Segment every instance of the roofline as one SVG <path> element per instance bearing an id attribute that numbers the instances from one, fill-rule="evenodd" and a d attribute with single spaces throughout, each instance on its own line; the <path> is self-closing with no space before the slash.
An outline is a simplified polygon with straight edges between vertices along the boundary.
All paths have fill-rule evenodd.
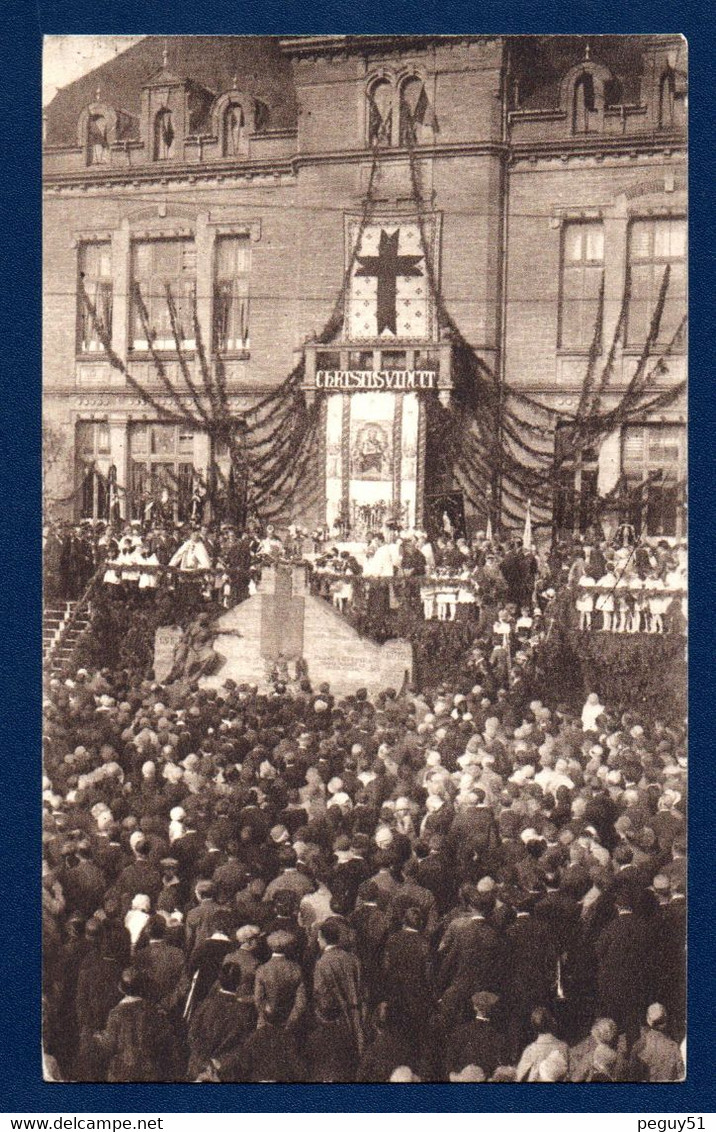
<path id="1" fill-rule="evenodd" d="M 382 49 L 389 44 L 394 45 L 399 42 L 406 47 L 423 47 L 442 40 L 453 42 L 464 41 L 475 42 L 490 39 L 502 39 L 501 35 L 448 34 L 404 35 L 399 33 L 376 35 L 328 35 L 279 37 L 279 46 L 285 54 L 297 56 L 344 53 L 361 53 L 367 50 Z"/>

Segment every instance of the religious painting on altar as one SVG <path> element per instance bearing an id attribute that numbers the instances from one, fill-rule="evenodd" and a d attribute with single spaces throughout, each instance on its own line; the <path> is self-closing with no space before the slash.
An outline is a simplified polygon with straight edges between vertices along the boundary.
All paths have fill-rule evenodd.
<path id="1" fill-rule="evenodd" d="M 370 422 L 361 424 L 356 431 L 351 453 L 351 477 L 355 480 L 373 480 L 390 479 L 392 475 L 392 446 L 389 431 L 384 425 Z"/>
<path id="2" fill-rule="evenodd" d="M 348 218 L 346 237 L 346 256 L 348 265 L 353 261 L 346 303 L 346 337 L 352 341 L 383 339 L 388 341 L 411 340 L 434 340 L 436 336 L 436 315 L 426 251 L 436 274 L 439 257 L 439 215 L 431 214 L 419 222 L 414 218 L 386 218 L 380 221 L 373 221 L 361 228 L 360 220 L 354 217 Z"/>

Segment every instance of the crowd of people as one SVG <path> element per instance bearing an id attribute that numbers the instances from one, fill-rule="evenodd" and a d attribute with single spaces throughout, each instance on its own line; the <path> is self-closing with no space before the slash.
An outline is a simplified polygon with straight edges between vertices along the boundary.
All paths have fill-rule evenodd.
<path id="1" fill-rule="evenodd" d="M 80 598 L 91 578 L 99 581 L 121 601 L 138 597 L 151 601 L 156 591 L 190 586 L 199 599 L 229 608 L 257 591 L 264 566 L 286 561 L 304 562 L 311 572 L 313 590 L 346 614 L 353 608 L 359 588 L 365 603 L 380 618 L 402 602 L 421 620 L 472 621 L 512 646 L 547 610 L 557 593 L 570 595 L 559 615 L 576 629 L 620 632 L 683 633 L 686 627 L 687 552 L 685 542 L 673 545 L 664 539 L 654 546 L 639 542 L 631 529 L 622 528 L 611 542 L 600 531 L 538 549 L 519 536 L 496 540 L 479 530 L 471 540 L 444 533 L 431 540 L 424 531 L 387 527 L 362 543 L 332 543 L 326 528 L 309 534 L 293 524 L 284 530 L 252 523 L 240 534 L 233 526 L 151 526 L 134 522 L 121 528 L 90 522 L 78 526 L 45 530 L 45 603 Z"/>
<path id="2" fill-rule="evenodd" d="M 262 689 L 229 681 L 217 691 L 180 679 L 161 685 L 139 670 L 74 670 L 48 680 L 44 705 L 43 861 L 44 1044 L 46 1078 L 59 1081 L 456 1082 L 677 1081 L 685 1074 L 685 729 L 588 695 L 581 714 L 533 693 L 539 636 L 532 633 L 522 642 L 520 674 L 503 669 L 502 652 L 489 642 L 466 662 L 464 680 L 416 691 L 387 689 L 372 701 L 363 689 L 342 698 L 304 678 Z M 533 601 L 526 587 L 533 567 L 506 568 L 504 554 L 497 584 L 519 609 Z M 574 558 L 549 567 L 568 574 Z M 191 538 L 166 551 L 169 562 Z"/>

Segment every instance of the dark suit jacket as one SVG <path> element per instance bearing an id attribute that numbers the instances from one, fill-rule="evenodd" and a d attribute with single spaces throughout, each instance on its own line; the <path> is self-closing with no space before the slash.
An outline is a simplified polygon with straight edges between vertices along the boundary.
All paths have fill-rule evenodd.
<path id="1" fill-rule="evenodd" d="M 399 1024 L 416 1027 L 430 1016 L 435 1006 L 435 996 L 429 943 L 421 932 L 402 929 L 389 937 L 385 947 L 383 961 L 386 999 L 392 1008 L 394 1018 Z"/>
<path id="2" fill-rule="evenodd" d="M 507 1045 L 503 1036 L 495 1026 L 489 1021 L 475 1019 L 457 1027 L 449 1039 L 446 1054 L 446 1067 L 448 1072 L 459 1072 L 468 1065 L 480 1066 L 488 1078 L 497 1067 L 508 1063 Z"/>
<path id="3" fill-rule="evenodd" d="M 107 1078 L 109 1082 L 157 1082 L 174 1079 L 175 1063 L 174 1035 L 166 1017 L 157 1007 L 142 999 L 123 998 L 110 1012 L 105 1030 L 98 1036 L 97 1041 L 108 1060 Z"/>
<path id="4" fill-rule="evenodd" d="M 506 929 L 505 950 L 505 983 L 507 999 L 522 1015 L 527 1014 L 537 1005 L 547 1005 L 551 1000 L 556 984 L 558 945 L 547 922 L 532 915 L 520 916 Z"/>
<path id="5" fill-rule="evenodd" d="M 188 1035 L 190 1054 L 188 1073 L 190 1081 L 205 1069 L 211 1058 L 220 1059 L 230 1053 L 238 1050 L 255 1028 L 257 1015 L 253 1002 L 241 1002 L 233 995 L 216 988 L 200 1005 L 192 1018 Z"/>
<path id="6" fill-rule="evenodd" d="M 220 1061 L 219 1076 L 222 1082 L 297 1082 L 306 1080 L 306 1068 L 300 1055 L 296 1040 L 290 1031 L 283 1027 L 266 1024 L 254 1031 L 236 1052 L 222 1057 Z"/>
<path id="7" fill-rule="evenodd" d="M 603 930 L 596 942 L 598 997 L 598 1011 L 600 1016 L 613 1018 L 621 1032 L 635 1035 L 657 988 L 657 974 L 660 963 L 654 952 L 655 941 L 652 923 L 633 913 L 617 915 Z"/>
<path id="8" fill-rule="evenodd" d="M 145 948 L 136 952 L 136 966 L 145 973 L 148 981 L 148 997 L 168 1014 L 173 1012 L 188 989 L 184 956 L 180 950 L 162 940 L 149 942 Z"/>
<path id="9" fill-rule="evenodd" d="M 502 964 L 501 943 L 496 931 L 482 918 L 473 915 L 454 919 L 447 927 L 440 948 L 438 983 L 440 990 L 459 983 L 466 995 L 477 990 L 500 991 L 502 983 Z"/>

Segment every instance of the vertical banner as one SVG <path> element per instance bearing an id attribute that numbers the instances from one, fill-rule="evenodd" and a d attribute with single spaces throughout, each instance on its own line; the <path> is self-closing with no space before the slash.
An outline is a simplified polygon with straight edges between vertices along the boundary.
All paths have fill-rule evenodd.
<path id="1" fill-rule="evenodd" d="M 345 338 L 357 342 L 380 339 L 388 342 L 436 340 L 436 314 L 419 224 L 413 219 L 388 218 L 367 224 L 360 235 L 360 243 L 353 263 L 346 300 L 345 323 Z M 433 265 L 438 263 L 439 216 L 432 214 L 423 219 L 423 229 Z M 360 220 L 351 216 L 347 221 L 346 246 L 346 260 L 348 265 L 360 231 Z"/>

